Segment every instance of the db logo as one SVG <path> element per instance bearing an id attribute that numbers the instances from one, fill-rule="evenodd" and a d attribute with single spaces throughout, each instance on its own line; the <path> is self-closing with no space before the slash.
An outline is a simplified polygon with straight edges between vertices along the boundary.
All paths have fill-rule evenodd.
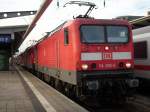
<path id="1" fill-rule="evenodd" d="M 103 53 L 103 59 L 106 60 L 112 59 L 112 53 Z"/>

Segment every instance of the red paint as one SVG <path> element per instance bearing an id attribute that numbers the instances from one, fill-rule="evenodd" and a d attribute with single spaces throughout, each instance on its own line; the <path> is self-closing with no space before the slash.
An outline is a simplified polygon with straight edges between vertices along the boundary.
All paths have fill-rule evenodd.
<path id="1" fill-rule="evenodd" d="M 120 62 L 125 63 L 130 62 L 133 66 L 133 44 L 132 37 L 131 28 L 127 21 L 121 20 L 100 20 L 84 18 L 80 19 L 79 18 L 74 20 L 66 22 L 65 24 L 62 28 L 53 34 L 41 41 L 36 46 L 29 48 L 31 49 L 24 51 L 26 52 L 22 54 L 26 56 L 28 61 L 27 62 L 31 64 L 34 63 L 35 58 L 37 63 L 40 67 L 45 67 L 50 68 L 48 69 L 55 68 L 64 70 L 77 71 L 82 71 L 82 67 L 81 69 L 82 64 L 88 64 L 89 66 L 88 70 L 116 70 L 120 69 L 119 64 Z M 128 27 L 129 29 L 129 43 L 125 44 L 85 44 L 81 43 L 80 36 L 80 27 L 82 24 L 109 25 L 123 25 Z M 93 61 L 82 61 L 81 58 L 81 53 L 83 52 L 102 52 L 103 54 L 103 60 Z M 132 59 L 128 60 L 113 60 L 112 57 L 112 52 L 131 52 L 132 56 Z M 69 44 L 67 45 L 64 44 L 64 28 L 67 28 L 69 32 Z M 94 64 L 92 63 L 96 63 L 96 68 L 91 68 L 91 64 Z M 105 50 L 105 46 L 107 46 L 110 48 L 107 50 Z M 37 52 L 34 52 L 36 48 L 37 48 Z M 125 65 L 122 67 L 126 69 Z"/>
<path id="2" fill-rule="evenodd" d="M 137 70 L 141 70 L 150 71 L 150 65 L 135 65 L 135 69 Z"/>

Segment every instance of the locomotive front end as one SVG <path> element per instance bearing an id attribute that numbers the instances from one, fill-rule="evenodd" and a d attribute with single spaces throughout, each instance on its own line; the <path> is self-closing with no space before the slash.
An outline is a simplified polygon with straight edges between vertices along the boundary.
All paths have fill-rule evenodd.
<path id="1" fill-rule="evenodd" d="M 104 96 L 109 96 L 117 98 L 120 97 L 124 96 L 127 97 L 132 95 L 136 87 L 138 87 L 138 80 L 133 78 L 134 65 L 133 58 L 133 48 L 132 35 L 130 26 L 127 22 L 118 20 L 111 20 L 109 21 L 105 21 L 97 23 L 92 22 L 87 24 L 81 24 L 80 27 L 80 40 L 81 44 L 80 59 L 80 64 L 78 64 L 78 73 L 82 82 L 83 83 L 79 85 L 82 85 L 83 89 L 82 94 L 88 95 L 95 94 L 104 98 Z"/>

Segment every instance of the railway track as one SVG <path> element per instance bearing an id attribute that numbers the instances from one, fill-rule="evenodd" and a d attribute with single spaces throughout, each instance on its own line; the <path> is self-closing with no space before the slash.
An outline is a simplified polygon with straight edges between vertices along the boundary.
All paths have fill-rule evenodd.
<path id="1" fill-rule="evenodd" d="M 93 101 L 95 100 L 91 101 L 84 101 L 86 102 L 90 102 L 90 105 L 92 104 L 95 106 L 90 106 L 88 105 L 85 103 L 79 101 L 75 99 L 69 98 L 74 101 L 88 110 L 90 111 L 88 112 L 150 112 L 150 97 L 148 97 L 140 95 L 136 95 L 135 98 L 135 99 L 127 101 L 127 103 L 123 105 L 113 106 L 104 107 L 99 105 L 100 104 L 96 104 L 98 103 Z M 44 82 L 46 83 L 45 80 Z M 62 92 L 61 94 L 63 94 Z"/>
<path id="2" fill-rule="evenodd" d="M 136 94 L 135 99 L 127 101 L 127 103 L 123 105 L 113 106 L 100 106 L 97 101 L 96 103 L 93 99 L 93 101 L 84 101 L 87 102 L 91 102 L 87 104 L 77 100 L 77 102 L 75 99 L 71 99 L 88 110 L 90 111 L 88 112 L 150 112 L 150 97 L 140 96 L 142 95 L 137 95 Z M 88 106 L 92 104 L 93 104 L 93 106 Z"/>
<path id="3" fill-rule="evenodd" d="M 127 101 L 127 103 L 123 105 L 113 106 L 103 107 L 99 106 L 98 108 L 98 106 L 92 107 L 88 107 L 88 106 L 84 104 L 85 105 L 81 105 L 83 106 L 88 110 L 91 112 L 150 112 L 150 98 L 144 96 L 138 95 L 135 96 L 137 97 L 133 100 L 131 100 Z"/>
<path id="4" fill-rule="evenodd" d="M 134 101 L 130 101 L 129 104 L 137 105 L 136 106 L 137 109 L 138 107 L 139 111 L 137 112 L 150 112 L 150 98 L 148 97 L 143 96 L 139 95 L 136 95 L 136 99 Z"/>

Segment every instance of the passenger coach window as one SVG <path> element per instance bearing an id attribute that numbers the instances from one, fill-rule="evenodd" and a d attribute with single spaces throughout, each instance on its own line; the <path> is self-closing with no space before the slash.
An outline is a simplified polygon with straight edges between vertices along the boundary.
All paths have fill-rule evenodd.
<path id="1" fill-rule="evenodd" d="M 124 26 L 107 26 L 107 41 L 111 43 L 124 43 L 128 42 L 128 28 Z"/>
<path id="2" fill-rule="evenodd" d="M 81 29 L 81 38 L 82 42 L 87 43 L 104 43 L 105 42 L 104 31 L 104 27 L 102 26 L 98 26 L 86 25 L 82 25 L 80 31 Z"/>
<path id="3" fill-rule="evenodd" d="M 134 58 L 137 59 L 147 59 L 148 55 L 147 54 L 147 42 L 145 41 L 141 41 L 143 42 L 138 42 L 134 43 Z"/>
<path id="4" fill-rule="evenodd" d="M 69 33 L 67 28 L 65 29 L 64 30 L 64 43 L 65 45 L 69 44 L 69 38 L 68 33 Z"/>

